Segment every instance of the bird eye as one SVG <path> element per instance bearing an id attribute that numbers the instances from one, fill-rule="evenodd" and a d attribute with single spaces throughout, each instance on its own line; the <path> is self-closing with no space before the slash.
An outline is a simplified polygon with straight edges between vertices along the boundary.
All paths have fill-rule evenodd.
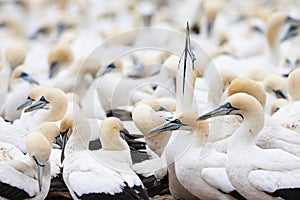
<path id="1" fill-rule="evenodd" d="M 290 64 L 290 60 L 286 58 L 285 61 L 287 64 Z"/>
<path id="2" fill-rule="evenodd" d="M 180 124 L 180 120 L 178 119 L 177 119 L 173 121 L 177 124 Z"/>
<path id="3" fill-rule="evenodd" d="M 228 101 L 225 105 L 226 108 L 231 108 L 232 107 L 230 103 Z"/>

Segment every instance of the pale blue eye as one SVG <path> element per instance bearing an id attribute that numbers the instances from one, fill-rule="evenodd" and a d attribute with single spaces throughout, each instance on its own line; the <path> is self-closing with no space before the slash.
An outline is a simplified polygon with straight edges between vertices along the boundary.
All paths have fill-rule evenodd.
<path id="1" fill-rule="evenodd" d="M 177 124 L 180 124 L 180 120 L 178 119 L 177 119 L 173 121 Z"/>
<path id="2" fill-rule="evenodd" d="M 230 103 L 228 102 L 225 104 L 226 108 L 231 108 L 232 107 Z"/>

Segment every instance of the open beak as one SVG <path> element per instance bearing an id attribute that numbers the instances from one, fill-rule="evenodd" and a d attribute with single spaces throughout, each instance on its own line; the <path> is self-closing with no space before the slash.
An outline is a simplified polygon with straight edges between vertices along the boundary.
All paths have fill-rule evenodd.
<path id="1" fill-rule="evenodd" d="M 37 175 L 39 187 L 39 191 L 41 192 L 42 188 L 42 183 L 43 171 L 44 165 L 41 165 L 37 160 L 35 156 L 33 156 L 33 158 L 37 167 Z"/>
<path id="2" fill-rule="evenodd" d="M 26 109 L 25 110 L 24 112 L 29 112 L 39 109 L 44 109 L 47 104 L 50 103 L 44 98 L 46 97 L 42 96 L 39 101 L 36 102 L 30 106 Z"/>
<path id="3" fill-rule="evenodd" d="M 240 109 L 234 108 L 229 102 L 225 104 L 212 111 L 205 114 L 197 118 L 196 121 L 206 120 L 207 119 L 218 116 L 222 116 L 232 114 L 239 114 L 234 112 Z"/>
<path id="4" fill-rule="evenodd" d="M 61 148 L 62 146 L 61 159 L 61 163 L 63 163 L 64 157 L 64 155 L 66 144 L 68 140 L 68 133 L 69 129 L 67 129 L 67 130 L 63 132 L 61 130 L 60 134 L 62 138 L 62 143 Z"/>
<path id="5" fill-rule="evenodd" d="M 31 105 L 33 101 L 32 99 L 28 96 L 26 100 L 16 108 L 18 109 L 16 110 L 20 110 L 26 107 Z"/>
<path id="6" fill-rule="evenodd" d="M 21 72 L 21 73 L 20 77 L 24 80 L 30 83 L 30 84 L 34 84 L 39 85 L 39 83 L 31 77 L 32 76 L 24 72 Z"/>
<path id="7" fill-rule="evenodd" d="M 283 93 L 281 90 L 277 89 L 278 90 L 271 90 L 275 93 L 276 97 L 276 98 L 280 98 L 287 99 L 287 98 Z"/>
<path id="8" fill-rule="evenodd" d="M 96 75 L 96 77 L 100 77 L 110 72 L 117 67 L 114 65 L 116 64 L 112 63 L 107 66 L 105 67 L 102 67 Z"/>
<path id="9" fill-rule="evenodd" d="M 172 120 L 165 123 L 160 126 L 157 127 L 149 131 L 148 135 L 152 135 L 160 132 L 168 131 L 172 131 L 177 130 L 183 126 L 187 126 L 181 122 L 180 121 L 179 119 L 174 119 L 176 120 Z"/>
<path id="10" fill-rule="evenodd" d="M 51 64 L 49 68 L 49 78 L 52 78 L 57 71 L 61 63 L 60 61 L 56 61 L 52 63 Z"/>

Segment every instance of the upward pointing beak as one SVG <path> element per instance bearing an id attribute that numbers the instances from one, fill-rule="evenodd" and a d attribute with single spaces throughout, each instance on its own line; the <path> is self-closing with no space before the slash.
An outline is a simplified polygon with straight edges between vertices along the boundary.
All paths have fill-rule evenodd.
<path id="1" fill-rule="evenodd" d="M 62 137 L 62 146 L 61 159 L 61 163 L 63 163 L 64 157 L 65 148 L 68 140 L 68 138 L 67 134 L 69 130 L 67 129 L 66 131 L 62 132 L 60 132 L 60 134 Z"/>
<path id="2" fill-rule="evenodd" d="M 26 107 L 31 105 L 33 101 L 32 99 L 28 96 L 26 100 L 16 108 L 18 109 L 16 110 L 20 110 Z"/>
<path id="3" fill-rule="evenodd" d="M 46 97 L 42 96 L 39 101 L 36 102 L 30 106 L 26 109 L 25 110 L 24 112 L 30 112 L 34 110 L 46 108 L 45 107 L 49 102 L 44 98 Z"/>

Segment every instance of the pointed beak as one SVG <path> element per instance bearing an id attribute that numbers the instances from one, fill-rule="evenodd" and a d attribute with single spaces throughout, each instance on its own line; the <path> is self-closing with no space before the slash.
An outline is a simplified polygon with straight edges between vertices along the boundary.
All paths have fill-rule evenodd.
<path id="1" fill-rule="evenodd" d="M 278 90 L 271 90 L 275 93 L 276 97 L 276 98 L 280 98 L 287 99 L 287 98 L 283 93 L 281 90 L 277 89 Z"/>
<path id="2" fill-rule="evenodd" d="M 18 109 L 16 110 L 20 110 L 26 107 L 31 105 L 33 101 L 32 99 L 28 96 L 26 100 L 16 108 Z"/>
<path id="3" fill-rule="evenodd" d="M 70 25 L 60 22 L 61 23 L 58 23 L 56 27 L 57 35 L 58 36 L 59 36 L 66 30 L 70 28 Z"/>
<path id="4" fill-rule="evenodd" d="M 171 131 L 178 130 L 181 126 L 185 125 L 182 123 L 178 120 L 179 121 L 174 120 L 170 121 L 169 121 L 149 131 L 148 135 L 152 135 L 158 133 L 166 131 Z"/>
<path id="5" fill-rule="evenodd" d="M 37 169 L 37 175 L 39 187 L 39 188 L 40 193 L 42 189 L 42 185 L 43 171 L 44 165 L 41 165 L 37 160 L 35 156 L 33 156 L 33 161 L 34 159 Z"/>
<path id="6" fill-rule="evenodd" d="M 283 42 L 288 40 L 298 35 L 298 26 L 294 25 L 291 25 L 288 30 L 287 32 L 281 40 L 280 42 Z"/>
<path id="7" fill-rule="evenodd" d="M 64 157 L 65 148 L 68 140 L 68 133 L 69 129 L 67 129 L 67 130 L 63 132 L 61 130 L 60 134 L 62 138 L 62 143 L 61 147 L 62 145 L 61 159 L 61 163 L 63 163 Z"/>
<path id="8" fill-rule="evenodd" d="M 126 141 L 126 134 L 129 134 L 125 132 L 128 130 L 122 129 L 120 132 L 120 137 L 124 140 Z"/>
<path id="9" fill-rule="evenodd" d="M 96 77 L 100 77 L 110 72 L 117 67 L 114 65 L 116 64 L 112 63 L 107 66 L 105 67 L 102 67 L 96 75 Z"/>
<path id="10" fill-rule="evenodd" d="M 20 76 L 22 79 L 30 83 L 30 84 L 34 84 L 39 85 L 39 83 L 31 77 L 32 76 L 24 72 L 22 72 Z"/>
<path id="11" fill-rule="evenodd" d="M 46 97 L 42 96 L 39 101 L 36 102 L 30 106 L 26 109 L 25 110 L 24 112 L 30 112 L 34 110 L 40 109 L 44 109 L 47 104 L 50 103 L 44 98 Z"/>
<path id="12" fill-rule="evenodd" d="M 218 116 L 222 116 L 232 114 L 237 114 L 233 112 L 238 110 L 239 110 L 239 109 L 232 107 L 230 103 L 227 103 L 223 105 L 214 110 L 203 115 L 197 118 L 196 121 L 206 120 L 207 119 Z"/>
<path id="13" fill-rule="evenodd" d="M 46 29 L 43 27 L 42 27 L 38 29 L 28 37 L 30 40 L 34 40 L 41 34 L 45 34 L 46 33 Z"/>

